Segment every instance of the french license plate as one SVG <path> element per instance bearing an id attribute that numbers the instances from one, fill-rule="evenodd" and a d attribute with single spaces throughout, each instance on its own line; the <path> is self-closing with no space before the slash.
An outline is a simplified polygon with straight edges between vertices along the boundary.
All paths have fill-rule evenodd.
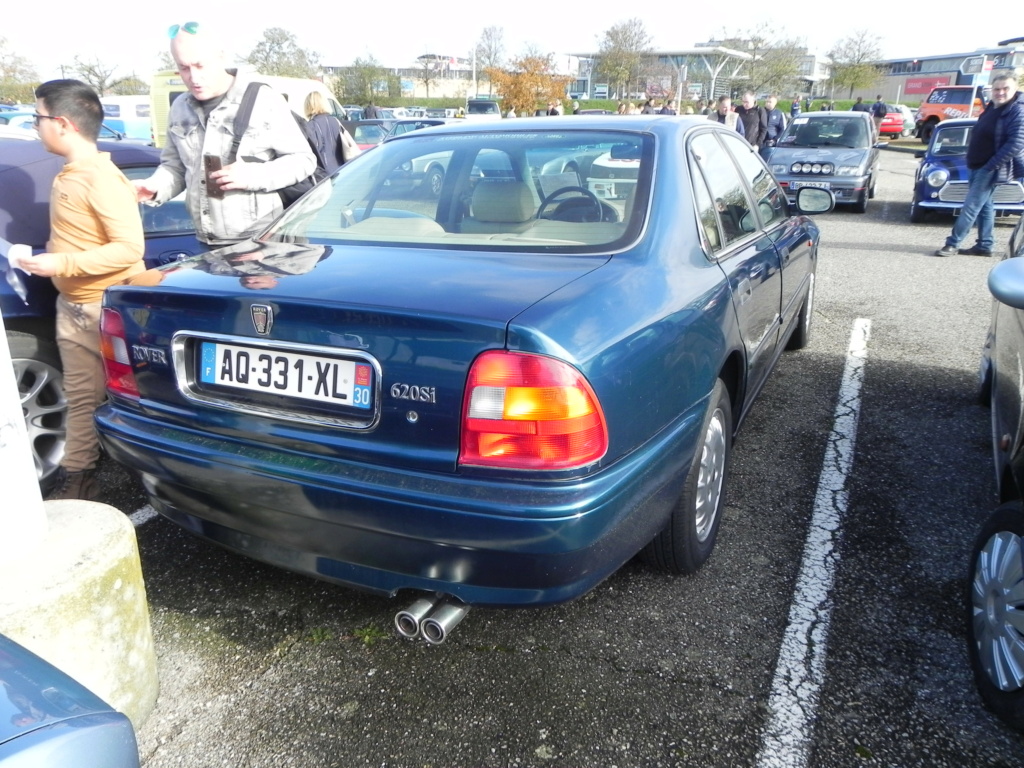
<path id="1" fill-rule="evenodd" d="M 372 407 L 373 371 L 370 365 L 362 362 L 325 357 L 282 350 L 250 347 L 210 342 L 201 342 L 199 379 L 202 383 L 296 398 L 324 403 L 338 404 L 368 410 Z"/>
<path id="2" fill-rule="evenodd" d="M 824 181 L 799 181 L 791 183 L 792 189 L 807 188 L 813 188 L 830 189 L 830 182 Z"/>

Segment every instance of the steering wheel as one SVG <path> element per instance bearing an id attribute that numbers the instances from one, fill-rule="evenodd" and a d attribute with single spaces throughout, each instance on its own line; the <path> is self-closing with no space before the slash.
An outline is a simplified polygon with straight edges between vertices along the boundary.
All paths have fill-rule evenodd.
<path id="1" fill-rule="evenodd" d="M 596 216 L 592 221 L 601 221 L 604 214 L 602 203 L 590 190 L 580 186 L 568 186 L 559 189 L 546 196 L 541 203 L 539 207 L 535 218 L 540 218 L 547 207 L 559 197 L 565 194 L 572 192 L 581 193 L 587 199 L 587 203 L 593 205 Z"/>

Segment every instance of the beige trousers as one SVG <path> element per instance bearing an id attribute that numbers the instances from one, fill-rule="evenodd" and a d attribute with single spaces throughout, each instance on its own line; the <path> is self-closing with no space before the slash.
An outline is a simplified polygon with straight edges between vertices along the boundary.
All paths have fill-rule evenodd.
<path id="1" fill-rule="evenodd" d="M 101 311 L 101 303 L 73 304 L 60 295 L 57 301 L 56 336 L 63 367 L 64 387 L 68 408 L 66 447 L 61 464 L 69 473 L 95 468 L 100 454 L 100 447 L 93 420 L 94 411 L 106 398 L 105 377 L 100 350 L 99 324 Z"/>

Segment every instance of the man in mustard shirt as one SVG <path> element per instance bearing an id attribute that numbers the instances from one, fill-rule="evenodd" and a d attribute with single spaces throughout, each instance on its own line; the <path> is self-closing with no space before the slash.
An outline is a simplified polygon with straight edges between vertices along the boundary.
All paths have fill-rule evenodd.
<path id="1" fill-rule="evenodd" d="M 93 422 L 94 410 L 105 400 L 105 377 L 100 351 L 99 326 L 103 289 L 144 271 L 144 239 L 134 186 L 95 144 L 104 113 L 97 94 L 86 84 L 76 80 L 53 80 L 36 88 L 36 129 L 46 150 L 65 158 L 65 166 L 54 180 L 50 200 L 50 236 L 46 252 L 20 261 L 29 273 L 52 278 L 57 291 L 56 335 L 64 372 L 64 387 L 68 405 L 66 446 L 57 484 L 49 499 L 96 499 L 100 493 L 94 477 L 100 449 Z"/>

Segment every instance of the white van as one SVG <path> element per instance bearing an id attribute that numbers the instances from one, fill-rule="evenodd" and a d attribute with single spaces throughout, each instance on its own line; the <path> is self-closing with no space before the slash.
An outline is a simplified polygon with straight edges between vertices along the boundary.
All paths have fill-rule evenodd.
<path id="1" fill-rule="evenodd" d="M 263 75 L 256 73 L 245 73 L 251 78 L 267 84 L 283 95 L 294 113 L 304 118 L 304 102 L 307 95 L 314 91 L 321 93 L 325 99 L 330 113 L 340 120 L 346 120 L 346 113 L 327 87 L 319 80 Z M 157 147 L 163 147 L 166 143 L 166 133 L 171 102 L 180 95 L 187 92 L 187 88 L 176 70 L 166 70 L 155 74 L 152 81 L 150 95 L 153 136 Z"/>
<path id="2" fill-rule="evenodd" d="M 330 114 L 341 120 L 346 120 L 346 113 L 330 91 L 322 82 L 317 80 L 263 75 L 254 72 L 251 77 L 256 80 L 266 83 L 283 95 L 294 113 L 304 117 L 304 102 L 309 93 L 316 91 L 324 97 Z"/>
<path id="3" fill-rule="evenodd" d="M 153 137 L 153 129 L 151 119 L 151 97 L 146 95 L 126 95 L 122 96 L 102 96 L 100 100 L 104 111 L 104 120 L 117 130 L 122 130 L 129 138 L 151 142 Z"/>

